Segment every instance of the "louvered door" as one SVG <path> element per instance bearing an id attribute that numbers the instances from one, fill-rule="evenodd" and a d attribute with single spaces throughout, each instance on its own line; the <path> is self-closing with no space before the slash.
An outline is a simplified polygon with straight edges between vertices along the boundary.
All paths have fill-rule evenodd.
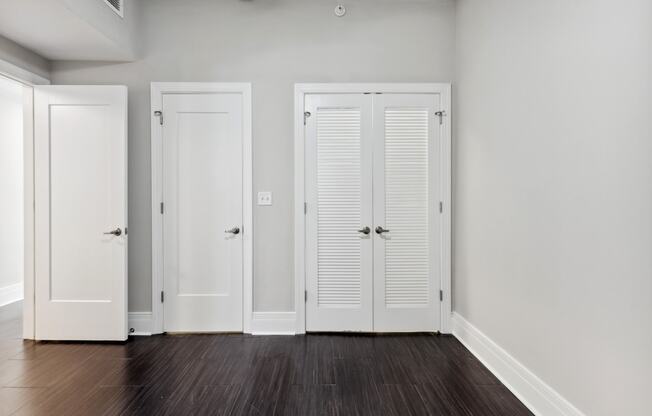
<path id="1" fill-rule="evenodd" d="M 373 331 L 372 288 L 372 233 L 363 233 L 364 227 L 372 227 L 372 185 L 371 96 L 359 94 L 306 95 L 306 196 L 308 205 L 306 224 L 306 260 L 307 274 L 306 331 Z"/>
<path id="2" fill-rule="evenodd" d="M 436 94 L 385 94 L 375 96 L 373 104 L 374 170 L 374 228 L 383 227 L 374 231 L 374 330 L 378 332 L 396 332 L 435 331 L 439 329 L 440 317 L 439 297 L 440 273 L 440 217 L 438 207 L 440 196 L 440 140 L 439 121 L 435 114 L 439 100 Z"/>
<path id="3" fill-rule="evenodd" d="M 306 195 L 307 199 L 306 228 L 306 331 L 433 332 L 440 328 L 440 278 L 441 220 L 439 206 L 441 188 L 440 155 L 439 94 L 330 94 L 306 96 Z"/>

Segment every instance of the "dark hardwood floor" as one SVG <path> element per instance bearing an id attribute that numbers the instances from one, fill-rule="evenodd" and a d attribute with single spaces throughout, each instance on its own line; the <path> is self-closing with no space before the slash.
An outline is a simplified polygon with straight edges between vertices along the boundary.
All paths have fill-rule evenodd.
<path id="1" fill-rule="evenodd" d="M 199 335 L 136 337 L 123 344 L 79 343 L 38 343 L 20 340 L 20 319 L 15 306 L 0 309 L 0 413 L 4 415 L 223 415 L 519 415 L 531 414 L 500 382 L 453 337 L 429 335 L 318 335 L 296 336 Z"/>

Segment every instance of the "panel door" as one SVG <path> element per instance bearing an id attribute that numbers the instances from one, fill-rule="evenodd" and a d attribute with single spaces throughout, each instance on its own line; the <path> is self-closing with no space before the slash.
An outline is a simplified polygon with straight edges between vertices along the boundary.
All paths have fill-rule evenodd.
<path id="1" fill-rule="evenodd" d="M 392 332 L 435 331 L 439 329 L 440 315 L 439 289 L 441 268 L 440 255 L 440 225 L 439 205 L 441 188 L 440 159 L 440 130 L 439 119 L 435 114 L 439 109 L 439 94 L 384 94 L 374 96 L 374 205 L 374 330 L 378 332 Z"/>
<path id="2" fill-rule="evenodd" d="M 128 334 L 127 317 L 127 88 L 120 86 L 40 86 L 34 89 L 35 148 L 35 270 L 36 282 L 35 336 L 41 340 L 125 340 Z"/>
<path id="3" fill-rule="evenodd" d="M 242 190 L 242 172 L 243 120 L 241 94 L 214 93 L 210 94 L 164 94 L 163 99 L 163 198 L 164 204 L 163 225 L 164 289 L 164 330 L 168 332 L 238 332 L 243 330 L 242 296 L 243 288 Z"/>
<path id="4" fill-rule="evenodd" d="M 306 121 L 306 197 L 307 201 L 306 236 L 306 331 L 373 331 L 372 266 L 372 187 L 371 96 L 359 94 L 331 94 L 327 95 L 307 95 L 305 99 Z"/>

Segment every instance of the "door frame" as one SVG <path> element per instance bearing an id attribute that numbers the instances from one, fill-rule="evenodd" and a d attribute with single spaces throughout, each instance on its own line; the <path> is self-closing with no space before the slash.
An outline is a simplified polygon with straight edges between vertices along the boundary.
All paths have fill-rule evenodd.
<path id="1" fill-rule="evenodd" d="M 306 333 L 306 315 L 305 292 L 306 285 L 305 234 L 306 230 L 305 203 L 305 155 L 304 100 L 306 94 L 362 94 L 366 93 L 407 94 L 441 94 L 441 108 L 444 113 L 441 126 L 442 149 L 441 156 L 441 177 L 442 211 L 441 288 L 444 297 L 441 303 L 441 316 L 440 333 L 451 333 L 452 298 L 451 293 L 451 269 L 452 203 L 451 199 L 452 179 L 451 95 L 451 83 L 296 83 L 294 90 L 294 163 L 295 174 L 294 183 L 294 222 L 295 230 L 294 257 L 296 334 Z"/>
<path id="2" fill-rule="evenodd" d="M 24 259 L 23 288 L 22 329 L 23 339 L 35 339 L 35 282 L 34 263 L 35 259 L 34 228 L 35 216 L 34 203 L 35 199 L 34 180 L 34 126 L 33 87 L 40 85 L 50 85 L 50 80 L 40 75 L 4 60 L 0 59 L 0 76 L 21 83 L 27 91 L 24 93 L 23 112 L 23 212 L 24 247 L 23 254 Z"/>
<path id="3" fill-rule="evenodd" d="M 152 245 L 152 334 L 163 333 L 164 312 L 160 293 L 164 286 L 163 275 L 163 238 L 162 231 L 163 223 L 160 211 L 160 205 L 163 187 L 162 129 L 159 118 L 154 112 L 162 110 L 163 94 L 177 94 L 238 93 L 242 95 L 243 133 L 242 165 L 243 169 L 243 222 L 242 226 L 243 252 L 243 333 L 250 333 L 253 314 L 253 152 L 252 129 L 252 83 L 183 82 L 151 82 L 151 183 Z"/>

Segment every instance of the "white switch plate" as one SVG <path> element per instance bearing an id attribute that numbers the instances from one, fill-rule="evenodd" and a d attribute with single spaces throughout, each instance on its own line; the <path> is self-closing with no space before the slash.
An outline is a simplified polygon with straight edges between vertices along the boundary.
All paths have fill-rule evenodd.
<path id="1" fill-rule="evenodd" d="M 272 192 L 266 191 L 261 191 L 263 192 L 258 192 L 257 197 L 258 205 L 261 206 L 267 206 L 272 205 Z"/>

